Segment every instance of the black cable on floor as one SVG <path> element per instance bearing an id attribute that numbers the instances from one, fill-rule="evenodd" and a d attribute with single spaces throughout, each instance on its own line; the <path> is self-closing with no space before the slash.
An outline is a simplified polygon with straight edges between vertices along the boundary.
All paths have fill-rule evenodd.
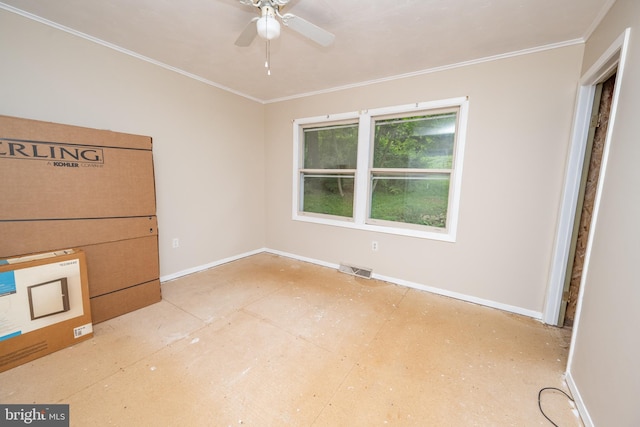
<path id="1" fill-rule="evenodd" d="M 573 398 L 568 394 L 564 391 L 558 388 L 554 387 L 544 387 L 539 391 L 538 396 L 538 404 L 540 411 L 545 418 L 555 427 L 560 427 L 552 421 L 545 413 L 542 408 L 541 403 L 541 397 L 542 393 L 546 390 L 553 390 L 558 391 L 565 395 L 571 402 L 575 402 Z"/>

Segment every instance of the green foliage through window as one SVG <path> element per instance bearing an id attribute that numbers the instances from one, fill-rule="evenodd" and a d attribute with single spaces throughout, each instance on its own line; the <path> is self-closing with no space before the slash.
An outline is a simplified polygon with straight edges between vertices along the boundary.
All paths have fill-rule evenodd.
<path id="1" fill-rule="evenodd" d="M 450 169 L 452 165 L 456 118 L 455 112 L 435 115 L 389 119 L 376 121 L 375 127 L 373 168 L 408 168 L 431 169 Z"/>
<path id="2" fill-rule="evenodd" d="M 447 210 L 448 206 L 449 180 L 448 175 L 438 175 L 428 176 L 424 176 L 406 179 L 398 179 L 383 177 L 373 177 L 373 191 L 371 201 L 371 218 L 380 220 L 391 221 L 442 228 L 446 225 Z"/>
<path id="3" fill-rule="evenodd" d="M 357 123 L 344 124 L 310 128 L 304 129 L 304 169 L 301 175 L 301 179 L 303 190 L 302 211 L 308 212 L 353 218 L 354 190 L 354 180 L 357 161 L 358 127 Z"/>
<path id="4" fill-rule="evenodd" d="M 304 188 L 303 211 L 307 212 L 348 217 L 353 217 L 353 198 L 354 194 L 353 181 L 353 177 L 344 177 L 339 175 L 331 176 L 325 176 L 303 175 Z"/>
<path id="5" fill-rule="evenodd" d="M 453 163 L 456 121 L 456 111 L 436 114 L 393 118 L 376 120 L 374 127 L 373 167 L 371 179 L 370 219 L 380 220 L 442 228 L 446 228 L 449 188 L 449 176 Z"/>
<path id="6" fill-rule="evenodd" d="M 358 124 L 349 124 L 347 125 L 341 125 L 317 128 L 308 128 L 304 130 L 304 169 L 355 169 L 357 160 Z"/>

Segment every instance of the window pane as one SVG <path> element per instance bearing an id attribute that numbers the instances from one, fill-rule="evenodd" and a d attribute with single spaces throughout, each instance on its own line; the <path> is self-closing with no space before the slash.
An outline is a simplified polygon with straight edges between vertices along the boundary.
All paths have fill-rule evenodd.
<path id="1" fill-rule="evenodd" d="M 348 124 L 304 129 L 304 169 L 355 169 L 357 160 L 358 124 Z"/>
<path id="2" fill-rule="evenodd" d="M 372 181 L 371 218 L 375 219 L 444 228 L 446 224 L 450 176 L 446 174 L 409 174 L 401 176 L 392 176 L 374 175 Z"/>
<path id="3" fill-rule="evenodd" d="M 354 183 L 354 175 L 335 175 L 337 174 L 318 175 L 302 174 L 302 180 L 304 192 L 302 211 L 308 212 L 348 217 L 353 217 Z"/>
<path id="4" fill-rule="evenodd" d="M 452 169 L 452 164 L 457 112 L 380 120 L 375 122 L 373 168 L 408 168 L 431 169 Z"/>

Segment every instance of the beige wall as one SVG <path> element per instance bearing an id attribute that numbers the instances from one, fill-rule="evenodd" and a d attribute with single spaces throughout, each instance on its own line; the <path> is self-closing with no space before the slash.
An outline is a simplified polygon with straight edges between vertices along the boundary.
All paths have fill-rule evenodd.
<path id="1" fill-rule="evenodd" d="M 638 187 L 640 172 L 638 165 L 640 158 L 640 123 L 638 116 L 640 104 L 640 3 L 636 0 L 618 0 L 586 43 L 583 70 L 587 70 L 627 27 L 631 28 L 630 46 L 622 79 L 618 79 L 617 84 L 621 90 L 611 143 L 611 148 L 589 263 L 587 280 L 583 287 L 583 297 L 575 333 L 575 342 L 568 370 L 595 426 L 640 426 L 638 399 L 640 395 L 640 334 L 637 329 L 640 322 L 640 275 L 638 271 L 640 251 L 640 194 Z"/>
<path id="2" fill-rule="evenodd" d="M 264 142 L 263 105 L 232 94 L 69 34 L 0 9 L 0 49 L 2 61 L 0 68 L 0 114 L 151 136 L 153 140 L 159 231 L 161 275 L 165 276 L 264 247 Z M 180 249 L 171 249 L 171 239 L 180 238 Z"/>
<path id="3" fill-rule="evenodd" d="M 270 104 L 266 107 L 267 246 L 272 249 L 330 263 L 344 262 L 371 268 L 377 274 L 478 299 L 486 300 L 533 315 L 539 315 L 542 310 L 547 282 L 576 92 L 583 52 L 582 44 L 356 88 Z M 470 104 L 457 243 L 451 243 L 298 222 L 291 219 L 292 193 L 292 119 L 449 98 L 469 95 Z M 379 251 L 371 252 L 371 240 L 379 241 Z"/>

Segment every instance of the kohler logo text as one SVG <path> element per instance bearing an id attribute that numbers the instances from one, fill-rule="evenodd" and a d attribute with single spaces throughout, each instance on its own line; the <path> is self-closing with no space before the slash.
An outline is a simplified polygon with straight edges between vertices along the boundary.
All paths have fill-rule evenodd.
<path id="1" fill-rule="evenodd" d="M 101 148 L 76 145 L 34 141 L 23 141 L 0 138 L 0 158 L 6 158 L 28 160 L 40 160 L 62 162 L 62 163 L 69 162 L 99 164 L 104 163 L 103 152 Z"/>

